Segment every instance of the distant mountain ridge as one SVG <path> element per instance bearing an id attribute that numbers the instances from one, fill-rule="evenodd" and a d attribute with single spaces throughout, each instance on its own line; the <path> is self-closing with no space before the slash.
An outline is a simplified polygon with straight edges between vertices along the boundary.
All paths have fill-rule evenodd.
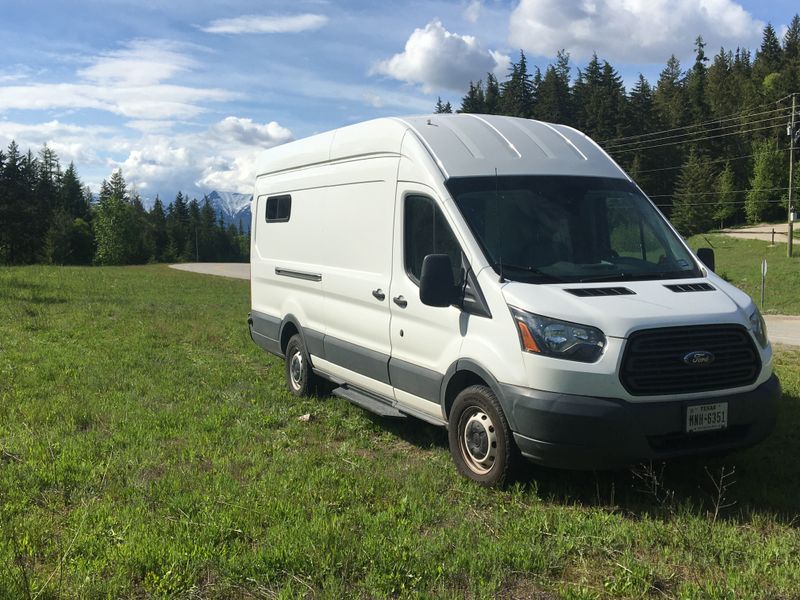
<path id="1" fill-rule="evenodd" d="M 244 194 L 235 192 L 217 191 L 215 190 L 208 194 L 207 198 L 217 214 L 227 224 L 233 224 L 238 228 L 240 221 L 245 231 L 250 231 L 252 194 Z"/>

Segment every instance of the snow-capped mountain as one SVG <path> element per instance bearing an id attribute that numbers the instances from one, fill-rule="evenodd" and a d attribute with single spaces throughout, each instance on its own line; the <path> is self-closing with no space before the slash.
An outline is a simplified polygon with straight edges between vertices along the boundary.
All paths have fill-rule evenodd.
<path id="1" fill-rule="evenodd" d="M 233 192 L 217 191 L 213 191 L 207 196 L 211 205 L 226 224 L 233 224 L 238 227 L 240 221 L 247 232 L 250 228 L 251 213 L 250 208 L 252 199 L 252 195 Z"/>

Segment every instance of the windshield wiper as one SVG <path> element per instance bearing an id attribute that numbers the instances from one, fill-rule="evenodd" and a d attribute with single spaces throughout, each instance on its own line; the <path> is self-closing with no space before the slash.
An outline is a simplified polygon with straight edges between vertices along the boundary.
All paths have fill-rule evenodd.
<path id="1" fill-rule="evenodd" d="M 552 282 L 566 282 L 563 279 L 530 266 L 516 265 L 503 262 L 497 262 L 492 265 L 494 268 L 499 269 L 501 273 L 505 273 L 506 270 L 518 271 L 535 276 L 543 277 Z"/>

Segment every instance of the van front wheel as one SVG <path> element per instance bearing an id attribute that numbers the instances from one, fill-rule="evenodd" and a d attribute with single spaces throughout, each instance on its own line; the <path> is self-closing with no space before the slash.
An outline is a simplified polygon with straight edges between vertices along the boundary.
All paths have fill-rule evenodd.
<path id="1" fill-rule="evenodd" d="M 450 411 L 448 430 L 449 447 L 455 463 L 460 473 L 482 485 L 489 487 L 504 485 L 510 475 L 516 454 L 511 432 L 499 402 L 494 394 L 488 387 L 481 385 L 474 385 L 463 390 L 456 398 Z"/>
<path id="2" fill-rule="evenodd" d="M 316 384 L 316 377 L 311 369 L 308 353 L 299 334 L 295 334 L 290 339 L 286 347 L 285 364 L 285 370 L 287 386 L 288 391 L 292 394 L 299 397 L 309 396 L 314 393 Z"/>

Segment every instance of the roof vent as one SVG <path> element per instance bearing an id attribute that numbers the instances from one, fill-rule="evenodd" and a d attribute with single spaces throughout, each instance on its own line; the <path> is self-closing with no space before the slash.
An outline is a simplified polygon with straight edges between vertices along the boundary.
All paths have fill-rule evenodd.
<path id="1" fill-rule="evenodd" d="M 663 286 L 672 291 L 677 293 L 692 292 L 715 291 L 716 288 L 709 284 L 705 283 L 691 283 L 687 284 L 673 284 Z"/>
<path id="2" fill-rule="evenodd" d="M 635 295 L 635 292 L 625 287 L 608 287 L 606 288 L 565 288 L 565 291 L 579 297 L 617 296 L 624 295 Z"/>

